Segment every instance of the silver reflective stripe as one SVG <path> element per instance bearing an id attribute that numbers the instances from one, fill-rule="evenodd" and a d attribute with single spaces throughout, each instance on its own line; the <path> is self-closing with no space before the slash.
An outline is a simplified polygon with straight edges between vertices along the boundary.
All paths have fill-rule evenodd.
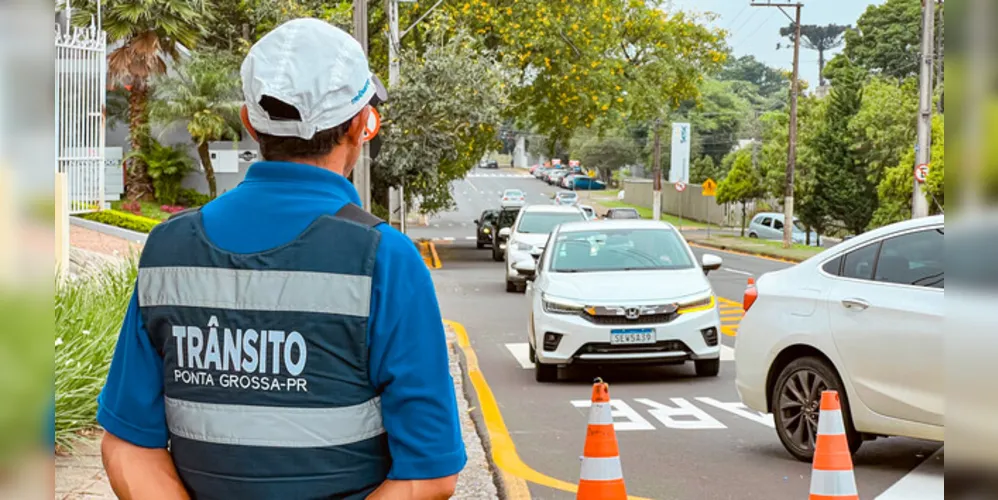
<path id="1" fill-rule="evenodd" d="M 165 397 L 165 407 L 168 426 L 171 433 L 180 437 L 197 441 L 220 444 L 288 448 L 308 448 L 338 446 L 362 441 L 384 433 L 381 414 L 380 398 L 376 397 L 362 404 L 335 408 L 295 408 L 217 404 L 193 402 Z"/>
<path id="2" fill-rule="evenodd" d="M 139 269 L 138 283 L 139 303 L 141 307 L 166 306 L 182 306 L 222 309 L 273 311 L 311 312 L 365 317 L 369 315 L 372 280 L 367 276 L 312 272 L 257 270 L 244 270 L 198 267 L 150 267 Z"/>

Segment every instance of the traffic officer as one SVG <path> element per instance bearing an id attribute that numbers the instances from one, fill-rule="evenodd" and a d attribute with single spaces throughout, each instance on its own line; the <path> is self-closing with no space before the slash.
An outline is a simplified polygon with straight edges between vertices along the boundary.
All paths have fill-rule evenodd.
<path id="1" fill-rule="evenodd" d="M 343 31 L 317 19 L 297 19 L 281 25 L 252 46 L 242 65 L 243 124 L 259 144 L 263 161 L 253 164 L 240 184 L 199 210 L 182 213 L 157 226 L 150 234 L 141 257 L 136 288 L 124 320 L 106 384 L 99 398 L 98 420 L 107 432 L 101 448 L 112 489 L 123 499 L 413 499 L 448 498 L 466 461 L 441 315 L 430 275 L 412 241 L 359 207 L 359 196 L 347 178 L 371 130 L 365 131 L 372 106 L 387 97 L 357 41 Z"/>

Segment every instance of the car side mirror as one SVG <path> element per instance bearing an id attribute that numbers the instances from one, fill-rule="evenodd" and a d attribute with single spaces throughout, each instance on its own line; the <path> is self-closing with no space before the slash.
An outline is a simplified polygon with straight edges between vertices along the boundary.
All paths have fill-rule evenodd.
<path id="1" fill-rule="evenodd" d="M 507 227 L 505 228 L 500 229 L 498 235 L 499 237 L 503 238 L 507 238 L 509 237 L 511 233 L 511 229 Z"/>
<path id="2" fill-rule="evenodd" d="M 513 268 L 515 270 L 521 275 L 525 275 L 527 280 L 529 281 L 534 279 L 536 275 L 536 264 L 533 259 L 525 259 L 514 263 Z"/>
<path id="3" fill-rule="evenodd" d="M 474 222 L 474 224 L 478 225 L 479 223 L 479 219 L 475 219 Z"/>
<path id="4" fill-rule="evenodd" d="M 712 271 L 716 270 L 720 268 L 722 264 L 722 258 L 716 255 L 712 254 L 704 254 L 702 257 L 701 262 L 705 275 Z"/>

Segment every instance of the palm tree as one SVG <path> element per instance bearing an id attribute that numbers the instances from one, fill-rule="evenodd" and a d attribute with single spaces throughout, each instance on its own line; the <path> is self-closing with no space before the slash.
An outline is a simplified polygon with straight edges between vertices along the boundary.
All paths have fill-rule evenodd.
<path id="1" fill-rule="evenodd" d="M 241 87 L 234 58 L 217 52 L 196 53 L 176 68 L 176 74 L 157 78 L 154 85 L 150 111 L 153 120 L 168 127 L 186 121 L 186 127 L 197 148 L 209 188 L 209 194 L 212 199 L 217 195 L 216 180 L 208 148 L 210 142 L 228 139 L 239 140 L 239 113 L 242 103 Z"/>
<path id="2" fill-rule="evenodd" d="M 148 116 L 149 82 L 152 77 L 166 72 L 166 58 L 177 60 L 180 45 L 192 49 L 201 37 L 210 15 L 203 0 L 102 0 L 101 22 L 110 43 L 122 43 L 108 55 L 108 74 L 110 82 L 125 87 L 128 91 L 129 140 L 132 151 L 143 151 L 148 134 Z M 132 159 L 126 182 L 126 191 L 129 199 L 148 198 L 153 192 L 152 183 L 141 160 L 137 157 Z M 74 24 L 86 26 L 97 12 L 96 0 L 88 0 L 80 5 L 74 5 Z"/>

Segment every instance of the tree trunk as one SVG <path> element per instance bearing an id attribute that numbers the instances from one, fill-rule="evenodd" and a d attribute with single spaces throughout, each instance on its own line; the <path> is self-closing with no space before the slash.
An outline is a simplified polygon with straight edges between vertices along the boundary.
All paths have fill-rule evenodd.
<path id="1" fill-rule="evenodd" d="M 818 50 L 819 54 L 819 86 L 825 86 L 826 81 L 823 75 L 823 71 L 825 64 L 824 54 L 824 50 L 820 49 Z"/>
<path id="2" fill-rule="evenodd" d="M 136 83 L 131 89 L 128 100 L 129 108 L 129 139 L 132 152 L 145 151 L 149 137 L 148 100 L 148 88 L 143 84 Z M 126 194 L 128 199 L 133 201 L 151 199 L 154 195 L 153 183 L 147 172 L 146 164 L 140 158 L 131 158 L 126 179 Z"/>
<path id="3" fill-rule="evenodd" d="M 745 236 L 745 226 L 747 214 L 746 213 L 747 211 L 746 204 L 744 201 L 741 203 L 742 207 L 742 216 L 741 221 L 740 236 L 743 237 Z"/>
<path id="4" fill-rule="evenodd" d="M 811 233 L 812 229 L 810 226 L 806 226 L 805 245 L 810 246 Z"/>
<path id="5" fill-rule="evenodd" d="M 212 200 L 216 198 L 217 194 L 217 188 L 215 175 L 211 161 L 207 142 L 202 142 L 198 144 L 197 150 L 205 172 L 205 176 L 209 189 L 209 196 Z"/>

